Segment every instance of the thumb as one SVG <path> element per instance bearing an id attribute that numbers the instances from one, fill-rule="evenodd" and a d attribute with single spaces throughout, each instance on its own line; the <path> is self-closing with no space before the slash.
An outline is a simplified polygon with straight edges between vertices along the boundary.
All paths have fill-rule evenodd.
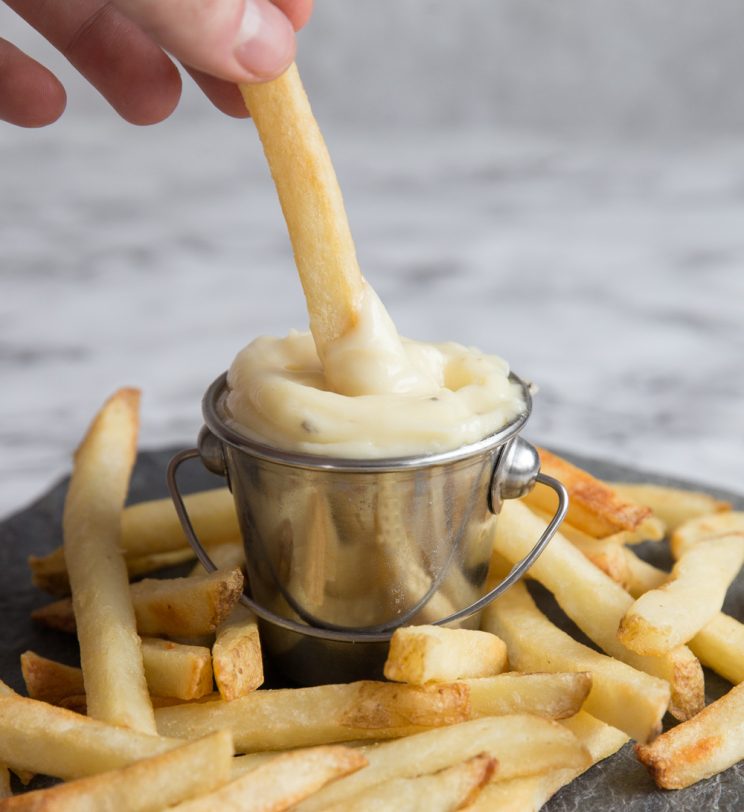
<path id="1" fill-rule="evenodd" d="M 269 0 L 145 0 L 114 0 L 115 5 L 177 59 L 190 67 L 230 82 L 255 82 L 276 78 L 289 66 L 294 58 L 295 44 L 293 27 L 288 18 Z"/>

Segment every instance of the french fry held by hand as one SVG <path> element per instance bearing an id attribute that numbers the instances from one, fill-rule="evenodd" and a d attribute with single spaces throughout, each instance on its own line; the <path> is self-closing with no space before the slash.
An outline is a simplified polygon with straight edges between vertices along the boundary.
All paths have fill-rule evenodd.
<path id="1" fill-rule="evenodd" d="M 164 579 L 145 579 L 130 586 L 137 628 L 140 634 L 154 636 L 195 637 L 213 632 L 227 617 L 240 598 L 243 587 L 243 575 L 239 569 L 219 571 L 199 577 Z M 52 628 L 71 633 L 75 631 L 75 618 L 71 610 L 71 602 L 66 598 L 35 610 L 32 614 L 33 619 Z"/>
<path id="2" fill-rule="evenodd" d="M 233 753 L 230 735 L 225 731 L 220 731 L 198 741 L 186 743 L 165 753 L 138 760 L 127 766 L 111 771 L 78 779 L 46 789 L 15 796 L 0 802 L 0 812 L 34 812 L 44 810 L 59 812 L 97 812 L 103 808 L 120 812 L 155 812 L 176 803 L 213 790 L 229 781 Z"/>
<path id="3" fill-rule="evenodd" d="M 640 596 L 623 617 L 618 632 L 619 639 L 628 648 L 641 654 L 661 656 L 677 646 L 690 640 L 711 620 L 719 613 L 729 586 L 738 573 L 744 561 L 744 535 L 735 534 L 716 538 L 692 547 L 678 559 L 668 579 L 663 585 Z"/>

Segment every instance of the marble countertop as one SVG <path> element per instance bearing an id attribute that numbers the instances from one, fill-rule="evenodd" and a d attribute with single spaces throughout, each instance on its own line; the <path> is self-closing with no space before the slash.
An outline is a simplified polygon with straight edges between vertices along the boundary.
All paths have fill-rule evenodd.
<path id="1" fill-rule="evenodd" d="M 615 146 L 501 135 L 485 129 L 360 134 L 331 127 L 327 135 L 344 191 L 362 265 L 404 334 L 421 339 L 453 339 L 503 355 L 518 373 L 541 386 L 527 435 L 536 441 L 744 492 L 744 145 L 712 140 L 686 145 Z M 219 118 L 178 119 L 148 130 L 132 129 L 108 116 L 75 116 L 45 131 L 27 132 L 0 125 L 0 144 L 5 160 L 0 180 L 0 370 L 0 516 L 18 510 L 69 470 L 71 453 L 100 402 L 120 384 L 143 387 L 141 446 L 192 445 L 200 425 L 199 400 L 204 389 L 249 339 L 261 333 L 282 333 L 307 321 L 281 215 L 251 124 Z"/>

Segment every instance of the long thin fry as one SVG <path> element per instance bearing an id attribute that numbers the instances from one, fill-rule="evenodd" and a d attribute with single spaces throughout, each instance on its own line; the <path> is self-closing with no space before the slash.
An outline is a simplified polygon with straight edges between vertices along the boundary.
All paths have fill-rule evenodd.
<path id="1" fill-rule="evenodd" d="M 132 389 L 121 389 L 110 398 L 96 417 L 75 456 L 75 463 L 65 503 L 63 518 L 64 549 L 72 592 L 89 715 L 93 718 L 154 733 L 155 723 L 146 683 L 140 643 L 129 591 L 128 577 L 120 546 L 121 514 L 135 457 L 139 417 L 139 391 Z"/>
<path id="2" fill-rule="evenodd" d="M 307 301 L 311 329 L 321 361 L 328 346 L 354 326 L 365 290 L 339 186 L 324 140 L 313 115 L 295 64 L 281 76 L 272 82 L 239 86 L 258 130 L 279 197 L 293 247 L 295 260 Z"/>
<path id="3" fill-rule="evenodd" d="M 650 508 L 656 516 L 662 520 L 671 534 L 678 526 L 689 520 L 714 513 L 724 512 L 731 509 L 731 505 L 705 493 L 646 483 L 611 483 L 611 485 L 620 496 Z"/>

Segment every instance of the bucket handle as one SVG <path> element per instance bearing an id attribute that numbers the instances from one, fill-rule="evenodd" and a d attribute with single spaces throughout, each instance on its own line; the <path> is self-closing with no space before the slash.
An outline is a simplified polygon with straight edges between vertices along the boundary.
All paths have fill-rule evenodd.
<path id="1" fill-rule="evenodd" d="M 503 580 L 487 593 L 469 606 L 433 623 L 433 625 L 444 625 L 467 617 L 483 609 L 518 580 L 539 556 L 557 530 L 564 518 L 568 508 L 568 495 L 564 486 L 557 479 L 539 472 L 533 480 L 546 485 L 554 490 L 558 498 L 558 506 L 554 515 L 531 551 L 519 562 L 515 564 Z M 243 593 L 240 599 L 243 604 L 262 619 L 286 630 L 317 639 L 339 642 L 389 642 L 395 630 L 379 633 L 328 629 L 297 622 L 277 614 L 259 604 Z M 167 471 L 167 485 L 183 530 L 198 559 L 209 574 L 218 569 L 202 545 L 195 532 L 177 483 L 177 472 L 183 462 L 202 456 L 197 448 L 180 451 L 171 459 Z"/>

